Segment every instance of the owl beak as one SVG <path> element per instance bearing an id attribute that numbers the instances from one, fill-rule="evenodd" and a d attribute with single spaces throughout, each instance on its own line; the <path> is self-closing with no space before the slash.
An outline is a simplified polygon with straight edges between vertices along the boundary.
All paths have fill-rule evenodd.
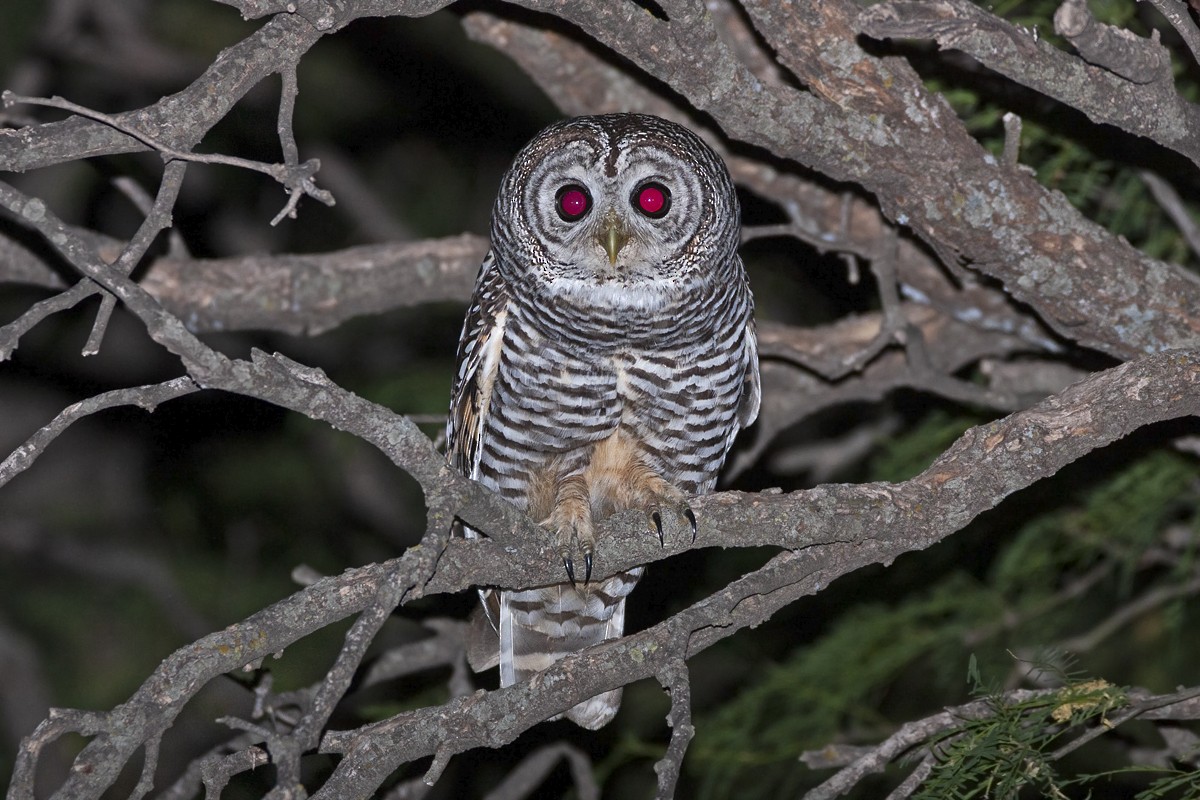
<path id="1" fill-rule="evenodd" d="M 610 210 L 603 221 L 603 225 L 597 236 L 598 241 L 608 255 L 610 264 L 616 264 L 619 251 L 629 241 L 629 236 L 616 212 Z"/>

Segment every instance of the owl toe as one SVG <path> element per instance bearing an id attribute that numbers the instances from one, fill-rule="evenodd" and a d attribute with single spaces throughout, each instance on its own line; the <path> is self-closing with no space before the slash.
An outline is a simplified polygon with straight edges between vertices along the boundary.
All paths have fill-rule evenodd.
<path id="1" fill-rule="evenodd" d="M 576 570 L 577 559 L 582 557 L 583 583 L 585 587 L 590 581 L 592 572 L 595 537 L 589 520 L 576 520 L 568 524 L 555 525 L 553 519 L 543 521 L 543 525 L 554 532 L 560 555 L 568 580 L 573 586 L 577 586 L 578 576 Z"/>

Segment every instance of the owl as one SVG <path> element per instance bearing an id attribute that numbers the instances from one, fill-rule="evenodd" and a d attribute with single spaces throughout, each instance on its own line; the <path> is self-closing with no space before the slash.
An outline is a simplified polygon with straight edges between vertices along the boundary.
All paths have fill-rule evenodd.
<path id="1" fill-rule="evenodd" d="M 499 663 L 501 686 L 512 685 L 575 651 L 622 635 L 626 600 L 645 567 L 591 581 L 596 523 L 616 512 L 634 508 L 646 513 L 648 534 L 662 536 L 663 513 L 675 514 L 696 530 L 687 496 L 710 492 L 736 433 L 756 419 L 761 399 L 752 295 L 739 255 L 739 206 L 728 170 L 714 151 L 688 129 L 651 115 L 610 114 L 569 119 L 543 130 L 521 150 L 502 180 L 491 223 L 491 250 L 483 261 L 461 335 L 447 431 L 448 455 L 454 467 L 522 509 L 554 535 L 566 570 L 562 582 L 515 591 L 485 588 L 470 647 L 472 666 L 481 670 Z M 612 719 L 620 703 L 620 689 L 578 704 L 565 715 L 584 728 L 597 729 Z"/>

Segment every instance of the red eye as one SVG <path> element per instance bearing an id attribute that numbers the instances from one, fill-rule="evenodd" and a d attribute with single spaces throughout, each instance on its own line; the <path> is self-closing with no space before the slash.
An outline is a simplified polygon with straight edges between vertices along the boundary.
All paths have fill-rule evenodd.
<path id="1" fill-rule="evenodd" d="M 635 189 L 631 201 L 634 207 L 647 217 L 654 218 L 660 218 L 666 214 L 670 207 L 670 191 L 663 185 L 656 182 L 649 182 Z"/>
<path id="2" fill-rule="evenodd" d="M 571 222 L 577 220 L 587 213 L 591 206 L 591 199 L 585 187 L 577 184 L 567 184 L 559 189 L 556 194 L 556 209 L 558 214 L 564 221 Z"/>

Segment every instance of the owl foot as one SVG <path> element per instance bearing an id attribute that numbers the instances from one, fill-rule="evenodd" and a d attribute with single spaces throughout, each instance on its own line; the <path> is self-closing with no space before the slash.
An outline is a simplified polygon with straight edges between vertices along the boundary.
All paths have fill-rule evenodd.
<path id="1" fill-rule="evenodd" d="M 691 527 L 691 541 L 695 541 L 697 530 L 696 518 L 688 503 L 684 492 L 666 479 L 648 464 L 636 441 L 621 433 L 617 433 L 597 445 L 592 462 L 587 474 L 593 511 L 598 518 L 605 518 L 614 513 L 627 509 L 642 509 L 648 515 L 649 521 L 661 544 L 665 548 L 665 535 L 662 509 L 669 508 Z"/>
<path id="2" fill-rule="evenodd" d="M 554 533 L 564 568 L 573 587 L 577 585 L 574 556 L 581 552 L 584 566 L 584 586 L 590 581 L 593 564 L 593 554 L 596 540 L 592 520 L 592 511 L 588 496 L 586 483 L 578 476 L 573 476 L 559 483 L 555 505 L 549 515 L 539 523 Z"/>
<path id="3" fill-rule="evenodd" d="M 582 474 L 565 475 L 560 472 L 560 465 L 553 461 L 531 479 L 528 502 L 530 514 L 539 520 L 538 524 L 552 534 L 568 580 L 573 587 L 577 587 L 576 557 L 582 555 L 585 587 L 591 578 L 595 540 L 588 483 Z"/>

